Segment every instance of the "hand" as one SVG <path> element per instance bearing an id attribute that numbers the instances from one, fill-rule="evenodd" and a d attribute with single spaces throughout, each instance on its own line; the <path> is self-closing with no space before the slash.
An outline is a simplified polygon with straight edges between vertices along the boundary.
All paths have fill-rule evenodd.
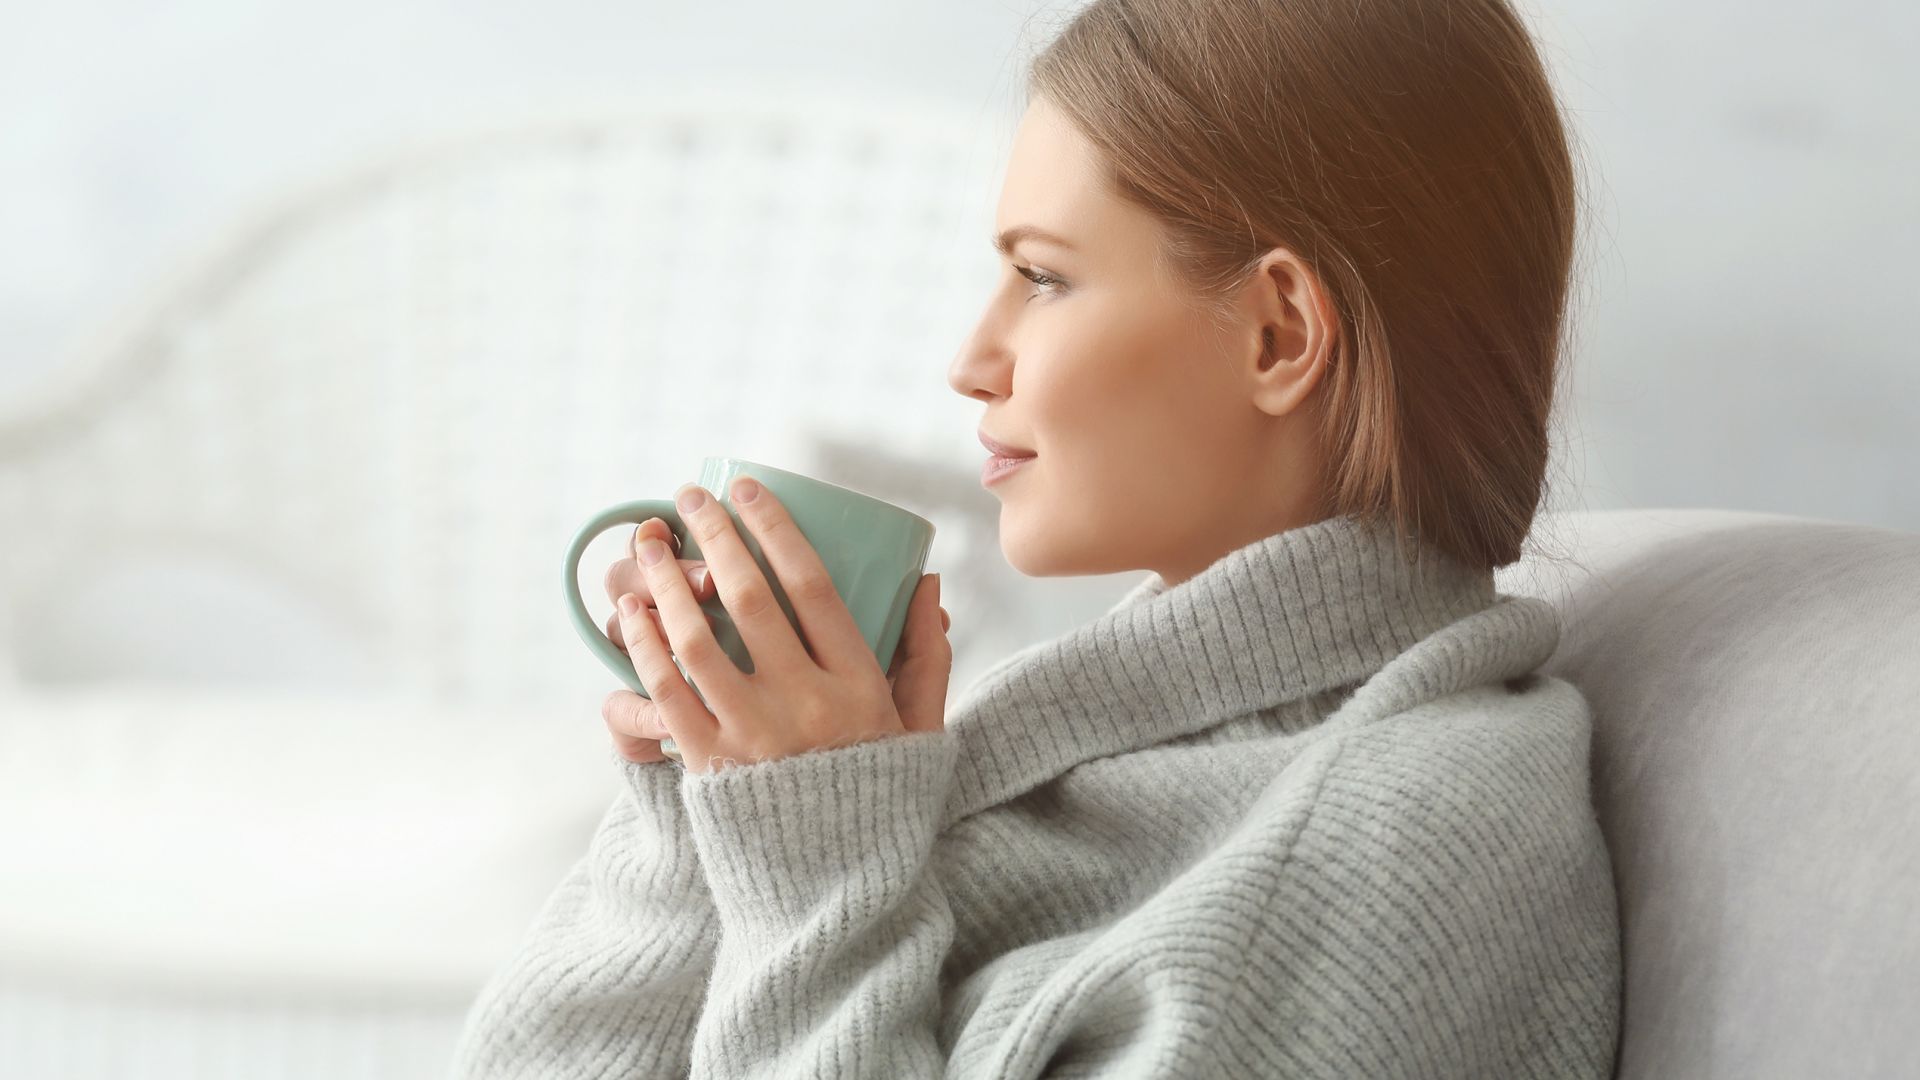
<path id="1" fill-rule="evenodd" d="M 773 493 L 744 476 L 735 481 L 733 505 L 758 542 L 794 610 L 806 640 L 796 634 L 727 511 L 697 484 L 685 485 L 676 495 L 698 497 L 698 505 L 680 504 L 682 517 L 706 554 L 716 590 L 753 659 L 754 673 L 745 674 L 719 646 L 685 577 L 656 538 L 642 539 L 637 554 L 660 618 L 657 625 L 635 591 L 619 597 L 626 648 L 649 698 L 629 691 L 617 692 L 636 738 L 673 737 L 688 769 L 699 773 L 914 732 L 944 730 L 945 699 L 952 661 L 945 614 L 938 604 L 938 575 L 924 575 L 912 598 L 892 672 L 883 672 L 820 559 Z M 686 677 L 675 667 L 674 657 L 687 667 Z"/>
<path id="2" fill-rule="evenodd" d="M 606 697 L 601 710 L 617 751 L 626 759 L 638 763 L 666 762 L 658 741 L 667 735 L 656 723 L 647 728 L 632 703 L 647 700 L 640 695 L 624 689 Z M 652 518 L 638 526 L 629 537 L 625 557 L 610 564 L 603 583 L 610 602 L 616 602 L 624 592 L 639 596 L 645 616 L 658 628 L 660 623 L 649 584 L 635 557 L 635 544 L 649 536 L 672 544 L 677 552 L 680 540 L 661 518 Z M 676 559 L 676 563 L 687 577 L 694 596 L 702 601 L 716 595 L 704 560 Z M 623 652 L 628 651 L 617 606 L 605 625 L 608 638 Z"/>

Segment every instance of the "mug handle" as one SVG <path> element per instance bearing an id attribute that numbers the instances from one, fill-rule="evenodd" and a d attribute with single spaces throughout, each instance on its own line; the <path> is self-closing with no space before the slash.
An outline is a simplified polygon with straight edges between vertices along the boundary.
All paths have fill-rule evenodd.
<path id="1" fill-rule="evenodd" d="M 647 499 L 618 504 L 601 511 L 579 529 L 566 554 L 563 586 L 569 606 L 569 616 L 581 638 L 606 667 L 631 689 L 643 697 L 651 698 L 635 671 L 630 656 L 621 651 L 589 614 L 580 595 L 577 578 L 578 565 L 587 545 L 610 527 L 619 524 L 638 525 L 653 517 L 660 517 L 680 540 L 684 551 L 688 546 L 688 534 L 684 523 L 671 500 Z"/>

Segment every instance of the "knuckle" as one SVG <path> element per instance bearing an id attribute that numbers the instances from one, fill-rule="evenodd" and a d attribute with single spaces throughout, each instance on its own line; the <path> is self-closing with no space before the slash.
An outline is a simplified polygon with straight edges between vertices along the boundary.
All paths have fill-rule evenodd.
<path id="1" fill-rule="evenodd" d="M 742 586 L 738 594 L 733 598 L 729 606 L 732 612 L 739 618 L 753 619 L 775 606 L 775 599 L 770 589 L 763 585 Z"/>
<path id="2" fill-rule="evenodd" d="M 831 577 L 822 573 L 807 573 L 798 577 L 792 585 L 790 591 L 809 601 L 824 601 L 836 593 Z"/>
<path id="3" fill-rule="evenodd" d="M 678 689 L 666 673 L 656 668 L 649 673 L 643 680 L 650 692 L 652 706 L 657 709 L 666 708 L 678 698 Z"/>
<path id="4" fill-rule="evenodd" d="M 709 635 L 694 640 L 677 650 L 683 663 L 689 666 L 704 666 L 712 662 L 720 653 L 717 642 Z"/>
<path id="5" fill-rule="evenodd" d="M 730 531 L 733 527 L 731 518 L 724 514 L 716 515 L 701 514 L 698 520 L 690 522 L 690 531 L 704 544 L 719 535 L 724 531 Z"/>
<path id="6" fill-rule="evenodd" d="M 822 736 L 835 732 L 843 721 L 844 708 L 837 703 L 819 702 L 805 698 L 791 703 L 789 711 L 790 721 L 797 729 L 816 733 Z"/>
<path id="7" fill-rule="evenodd" d="M 618 723 L 609 723 L 609 728 L 617 734 L 633 737 L 646 737 L 648 733 L 649 701 L 634 695 L 638 699 L 634 707 L 622 712 L 618 717 Z"/>

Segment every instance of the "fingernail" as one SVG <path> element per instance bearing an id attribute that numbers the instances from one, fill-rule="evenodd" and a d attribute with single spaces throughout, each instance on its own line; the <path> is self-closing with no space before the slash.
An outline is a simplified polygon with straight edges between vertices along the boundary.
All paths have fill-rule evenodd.
<path id="1" fill-rule="evenodd" d="M 697 591 L 703 588 L 707 582 L 708 572 L 707 568 L 701 567 L 690 571 L 689 575 L 693 588 Z"/>
<path id="2" fill-rule="evenodd" d="M 759 492 L 759 485 L 751 477 L 740 477 L 734 483 L 732 488 L 734 502 L 743 503 L 752 501 Z"/>
<path id="3" fill-rule="evenodd" d="M 656 539 L 648 538 L 640 546 L 638 550 L 638 557 L 642 563 L 650 565 L 658 563 L 664 555 L 665 545 Z"/>
<path id="4" fill-rule="evenodd" d="M 621 596 L 618 602 L 620 610 L 627 615 L 632 615 L 638 611 L 639 603 L 634 594 L 626 593 Z"/>

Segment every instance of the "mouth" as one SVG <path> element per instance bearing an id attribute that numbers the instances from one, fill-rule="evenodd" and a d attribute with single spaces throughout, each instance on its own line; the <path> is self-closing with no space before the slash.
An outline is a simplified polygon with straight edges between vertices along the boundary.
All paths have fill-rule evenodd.
<path id="1" fill-rule="evenodd" d="M 982 445 L 997 457 L 1020 459 L 1036 456 L 1038 452 L 1001 443 L 987 436 L 983 431 L 978 431 L 977 435 Z"/>
<path id="2" fill-rule="evenodd" d="M 983 465 L 981 479 L 983 486 L 992 484 L 1018 470 L 1027 463 L 1035 459 L 1037 455 L 1032 454 L 1016 457 L 995 454 L 989 457 Z"/>

